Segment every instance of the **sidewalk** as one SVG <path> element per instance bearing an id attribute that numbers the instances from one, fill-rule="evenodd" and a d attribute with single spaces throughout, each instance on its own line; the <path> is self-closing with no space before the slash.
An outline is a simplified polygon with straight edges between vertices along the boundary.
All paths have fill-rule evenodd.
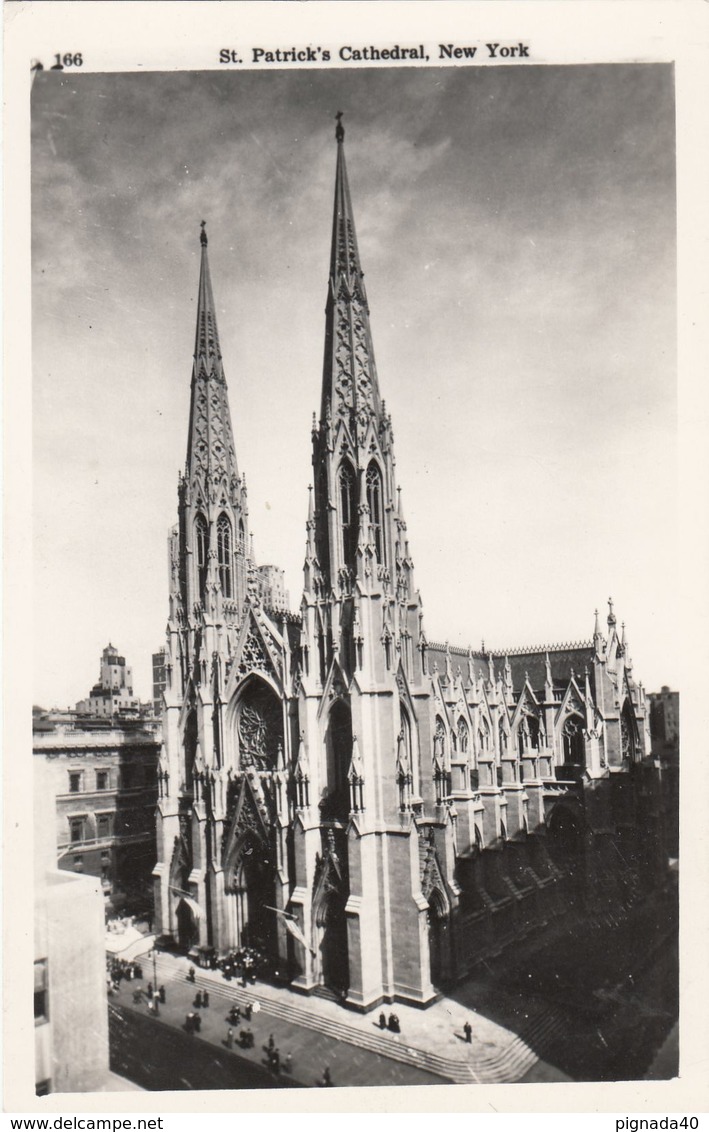
<path id="1" fill-rule="evenodd" d="M 157 964 L 158 980 L 166 988 L 166 1003 L 160 1005 L 157 1020 L 149 1010 L 145 998 L 139 1003 L 133 1002 L 133 991 L 147 986 L 147 980 L 121 983 L 121 992 L 109 1000 L 127 1018 L 136 1014 L 137 1029 L 131 1032 L 128 1040 L 141 1042 L 148 1025 L 152 1044 L 147 1047 L 145 1074 L 150 1077 L 150 1063 L 155 1060 L 155 1081 L 164 1081 L 167 1060 L 175 1080 L 174 1088 L 235 1087 L 231 1077 L 239 1078 L 241 1087 L 315 1087 L 328 1066 L 334 1086 L 446 1084 L 445 1078 L 416 1067 L 387 1059 L 369 1050 L 353 1046 L 330 1035 L 273 1015 L 264 1008 L 253 1015 L 250 1026 L 256 1040 L 253 1049 L 243 1050 L 235 1044 L 232 1052 L 227 1049 L 226 1038 L 229 1026 L 225 1016 L 233 1001 L 245 1001 L 230 991 L 229 984 L 200 978 L 195 986 L 185 979 L 189 963 L 166 964 L 162 955 Z M 201 1033 L 188 1036 L 184 1028 L 185 1016 L 194 1010 L 193 1002 L 197 989 L 209 986 L 210 1006 L 198 1011 L 202 1020 Z M 264 1049 L 272 1033 L 282 1061 L 290 1052 L 292 1059 L 292 1074 L 281 1073 L 277 1078 L 269 1072 Z M 193 1075 L 191 1063 L 207 1046 L 216 1047 L 220 1052 L 211 1056 L 212 1084 L 205 1086 L 199 1073 Z M 165 1026 L 180 1034 L 180 1041 L 165 1042 Z M 247 1023 L 243 1020 L 234 1030 L 235 1039 Z M 152 977 L 152 964 L 144 964 L 144 974 Z M 150 1085 L 140 1078 L 145 1087 L 166 1088 L 165 1084 Z M 258 984 L 250 998 L 261 998 Z M 167 1058 L 161 1057 L 161 1047 L 168 1047 Z M 214 973 L 199 972 L 200 976 Z"/>
<path id="2" fill-rule="evenodd" d="M 325 998 L 308 998 L 289 989 L 259 982 L 244 989 L 234 981 L 226 981 L 220 971 L 196 970 L 196 984 L 187 983 L 188 960 L 166 953 L 158 953 L 156 980 L 166 986 L 167 1004 L 161 1008 L 160 1019 L 182 1027 L 197 990 L 207 988 L 210 993 L 211 1007 L 201 1012 L 203 1019 L 202 1040 L 224 1041 L 228 1027 L 224 1019 L 230 1004 L 258 1001 L 262 1009 L 251 1020 L 257 1047 L 252 1051 L 239 1051 L 239 1055 L 266 1064 L 262 1048 L 272 1031 L 282 1059 L 290 1052 L 293 1058 L 293 1076 L 310 1086 L 328 1064 L 334 1080 L 340 1084 L 477 1083 L 521 1080 L 539 1059 L 517 1034 L 459 1002 L 444 998 L 424 1011 L 398 1003 L 395 1008 L 401 1022 L 401 1034 L 379 1030 L 379 1010 L 363 1016 Z M 127 983 L 116 1002 L 133 1007 L 131 989 L 141 984 Z M 530 1028 L 548 1029 L 551 1021 L 543 1015 L 529 1020 Z M 469 1045 L 464 1042 L 463 1025 L 467 1019 L 471 1022 L 474 1037 Z M 152 976 L 152 964 L 144 963 L 144 986 Z M 146 1004 L 136 1008 L 146 1015 Z"/>

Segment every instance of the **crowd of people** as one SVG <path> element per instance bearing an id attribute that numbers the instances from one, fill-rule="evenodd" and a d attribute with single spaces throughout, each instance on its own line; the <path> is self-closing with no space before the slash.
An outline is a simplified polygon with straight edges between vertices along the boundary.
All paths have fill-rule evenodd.
<path id="1" fill-rule="evenodd" d="M 117 993 L 123 980 L 130 981 L 143 979 L 143 972 L 140 963 L 128 961 L 109 956 L 106 961 L 107 977 L 107 982 L 109 993 Z"/>
<path id="2" fill-rule="evenodd" d="M 247 947 L 242 947 L 231 951 L 224 957 L 216 961 L 216 965 L 222 972 L 226 980 L 237 979 L 241 981 L 242 986 L 255 982 L 258 975 L 264 972 L 267 965 L 264 955 L 257 948 Z"/>

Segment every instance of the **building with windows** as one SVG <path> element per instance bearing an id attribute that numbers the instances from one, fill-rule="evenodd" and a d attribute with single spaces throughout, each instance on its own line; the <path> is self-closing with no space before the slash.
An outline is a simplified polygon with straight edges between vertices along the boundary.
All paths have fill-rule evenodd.
<path id="1" fill-rule="evenodd" d="M 76 704 L 77 712 L 101 718 L 112 718 L 118 714 L 137 714 L 141 706 L 139 700 L 134 696 L 132 681 L 132 669 L 126 666 L 125 658 L 119 654 L 117 649 L 110 644 L 102 652 L 99 680 L 91 690 L 87 699 Z"/>
<path id="2" fill-rule="evenodd" d="M 34 991 L 35 1081 L 37 1094 L 96 1091 L 105 1086 L 109 1068 L 104 939 L 104 899 L 98 878 L 62 871 L 57 865 L 56 855 L 52 763 L 43 759 L 35 763 L 35 878 Z"/>
<path id="3" fill-rule="evenodd" d="M 163 709 L 163 694 L 166 684 L 165 657 L 165 648 L 163 647 L 152 655 L 152 661 L 153 713 L 156 719 L 160 719 Z"/>
<path id="4" fill-rule="evenodd" d="M 664 866 L 645 692 L 634 676 L 628 641 L 610 602 L 607 617 L 590 619 L 587 639 L 570 644 L 499 650 L 451 648 L 427 639 L 395 463 L 392 424 L 381 395 L 345 160 L 344 129 L 338 120 L 334 212 L 325 319 L 325 350 L 319 414 L 312 427 L 313 482 L 307 512 L 303 594 L 297 614 L 263 592 L 250 548 L 246 486 L 238 469 L 203 226 L 186 466 L 179 483 L 179 522 L 171 536 L 163 751 L 160 758 L 155 889 L 157 928 L 188 946 L 198 943 L 224 950 L 247 943 L 257 948 L 304 993 L 329 986 L 353 1007 L 365 1010 L 394 999 L 426 1005 L 446 986 L 557 916 L 620 914 L 660 882 Z"/>
<path id="5" fill-rule="evenodd" d="M 54 730 L 34 733 L 33 749 L 37 791 L 42 790 L 53 800 L 54 815 L 50 825 L 59 869 L 96 877 L 110 907 L 143 913 L 151 910 L 151 875 L 156 856 L 154 815 L 157 798 L 157 769 L 159 738 L 154 731 L 126 723 L 123 727 L 100 729 L 96 722 L 91 730 L 70 725 L 57 725 Z"/>

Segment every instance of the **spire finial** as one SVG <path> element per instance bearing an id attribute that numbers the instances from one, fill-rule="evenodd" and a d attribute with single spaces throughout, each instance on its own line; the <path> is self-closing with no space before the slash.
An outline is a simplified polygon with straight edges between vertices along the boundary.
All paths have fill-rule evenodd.
<path id="1" fill-rule="evenodd" d="M 343 125 L 341 120 L 343 116 L 343 111 L 338 111 L 335 116 L 337 121 L 336 132 L 336 139 L 339 144 L 344 140 L 345 133 Z"/>
<path id="2" fill-rule="evenodd" d="M 200 241 L 202 246 L 207 246 L 208 241 L 206 231 L 206 221 L 202 220 L 200 223 L 201 230 L 200 237 Z"/>

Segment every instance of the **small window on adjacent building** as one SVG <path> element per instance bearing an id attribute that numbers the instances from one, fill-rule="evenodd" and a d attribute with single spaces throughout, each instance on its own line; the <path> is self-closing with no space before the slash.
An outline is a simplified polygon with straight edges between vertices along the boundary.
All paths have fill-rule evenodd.
<path id="1" fill-rule="evenodd" d="M 96 789 L 99 791 L 103 791 L 109 789 L 109 776 L 107 771 L 96 771 Z"/>
<path id="2" fill-rule="evenodd" d="M 81 792 L 81 772 L 69 772 L 69 791 L 72 793 L 76 793 Z"/>
<path id="3" fill-rule="evenodd" d="M 70 827 L 70 838 L 72 843 L 80 842 L 84 840 L 84 817 L 79 817 L 77 818 L 71 818 L 69 823 Z"/>
<path id="4" fill-rule="evenodd" d="M 35 1026 L 49 1021 L 48 1002 L 47 960 L 45 959 L 35 960 L 34 967 L 34 1010 Z"/>
<path id="5" fill-rule="evenodd" d="M 112 814 L 99 814 L 96 819 L 97 829 L 97 838 L 102 839 L 110 837 L 112 833 Z"/>

